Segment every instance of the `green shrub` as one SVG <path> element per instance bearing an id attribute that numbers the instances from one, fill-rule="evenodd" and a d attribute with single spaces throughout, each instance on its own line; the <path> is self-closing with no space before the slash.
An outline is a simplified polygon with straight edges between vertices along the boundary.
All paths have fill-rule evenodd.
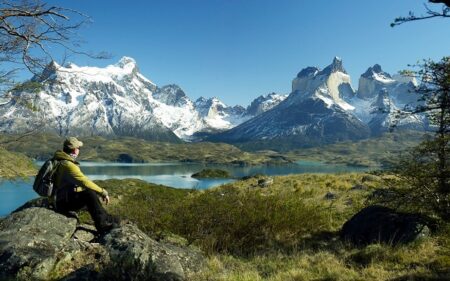
<path id="1" fill-rule="evenodd" d="M 323 230 L 326 226 L 326 215 L 320 211 L 317 205 L 306 203 L 304 199 L 284 193 L 267 195 L 255 190 L 244 191 L 230 185 L 204 192 L 186 201 L 181 206 L 174 218 L 175 232 L 200 245 L 202 249 L 210 253 L 215 252 L 223 252 L 241 255 L 251 255 L 259 252 L 274 251 L 289 248 L 293 248 L 309 233 Z"/>
<path id="2" fill-rule="evenodd" d="M 140 229 L 152 237 L 157 238 L 163 233 L 172 231 L 173 214 L 180 204 L 187 196 L 191 191 L 190 190 L 178 189 L 168 187 L 144 182 L 145 181 L 128 179 L 123 181 L 119 180 L 96 181 L 101 186 L 107 188 L 113 197 L 111 204 L 108 208 L 110 212 L 124 220 L 130 220 L 137 224 Z"/>

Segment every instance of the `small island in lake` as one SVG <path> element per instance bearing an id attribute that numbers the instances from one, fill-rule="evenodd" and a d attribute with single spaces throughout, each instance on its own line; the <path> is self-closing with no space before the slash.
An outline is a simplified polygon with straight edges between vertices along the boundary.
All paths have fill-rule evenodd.
<path id="1" fill-rule="evenodd" d="M 231 178 L 230 172 L 218 169 L 204 169 L 199 172 L 195 173 L 190 177 L 195 178 Z"/>

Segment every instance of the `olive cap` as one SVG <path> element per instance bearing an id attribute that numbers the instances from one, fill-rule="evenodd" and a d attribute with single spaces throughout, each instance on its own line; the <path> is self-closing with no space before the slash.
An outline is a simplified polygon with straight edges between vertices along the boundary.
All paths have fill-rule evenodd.
<path id="1" fill-rule="evenodd" d="M 83 146 L 83 142 L 79 141 L 77 138 L 73 137 L 68 137 L 64 142 L 64 147 L 66 147 L 70 149 L 74 149 L 79 148 Z"/>

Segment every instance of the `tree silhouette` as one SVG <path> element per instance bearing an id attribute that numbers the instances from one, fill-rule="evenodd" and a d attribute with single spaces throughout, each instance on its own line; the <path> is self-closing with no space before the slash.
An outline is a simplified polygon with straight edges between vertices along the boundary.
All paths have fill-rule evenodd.
<path id="1" fill-rule="evenodd" d="M 411 10 L 408 15 L 409 16 L 403 17 L 398 17 L 394 19 L 394 22 L 390 23 L 391 27 L 393 27 L 408 22 L 427 19 L 438 17 L 450 18 L 450 0 L 429 0 L 430 3 L 437 4 L 442 4 L 440 10 L 436 9 L 433 9 L 429 7 L 425 3 L 424 6 L 426 11 L 425 15 L 416 16 Z"/>
<path id="2" fill-rule="evenodd" d="M 0 74 L 0 82 L 3 86 L 14 73 L 18 69 L 23 66 L 34 74 L 40 73 L 50 61 L 54 60 L 54 50 L 59 49 L 63 51 L 67 54 L 82 54 L 93 57 L 100 58 L 105 57 L 107 54 L 94 54 L 82 51 L 80 47 L 83 40 L 77 37 L 77 32 L 80 27 L 91 22 L 90 17 L 75 10 L 53 6 L 49 6 L 45 3 L 39 0 L 0 0 L 0 66 L 3 70 Z"/>
<path id="3" fill-rule="evenodd" d="M 450 57 L 445 57 L 439 61 L 425 60 L 419 67 L 419 71 L 409 71 L 409 75 L 415 75 L 421 82 L 416 90 L 420 97 L 418 105 L 404 112 L 410 114 L 426 114 L 434 130 L 434 136 L 430 136 L 407 155 L 399 159 L 399 162 L 394 169 L 397 178 L 389 183 L 392 192 L 384 194 L 380 199 L 382 203 L 412 211 L 418 211 L 450 222 L 450 93 Z"/>

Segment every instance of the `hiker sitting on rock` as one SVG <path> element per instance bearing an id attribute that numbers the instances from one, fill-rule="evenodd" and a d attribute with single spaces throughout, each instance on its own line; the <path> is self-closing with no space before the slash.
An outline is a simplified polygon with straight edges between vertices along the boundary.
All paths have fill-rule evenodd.
<path id="1" fill-rule="evenodd" d="M 99 195 L 107 205 L 110 200 L 108 192 L 87 178 L 82 172 L 79 167 L 79 163 L 75 160 L 78 156 L 83 143 L 74 137 L 70 137 L 65 140 L 62 151 L 60 150 L 56 151 L 54 155 L 54 159 L 59 161 L 60 164 L 55 173 L 54 180 L 56 190 L 54 203 L 57 211 L 63 213 L 68 213 L 71 211 L 77 211 L 86 206 L 92 218 L 99 233 L 103 234 L 107 232 L 118 225 L 118 220 L 106 212 L 99 199 Z"/>

